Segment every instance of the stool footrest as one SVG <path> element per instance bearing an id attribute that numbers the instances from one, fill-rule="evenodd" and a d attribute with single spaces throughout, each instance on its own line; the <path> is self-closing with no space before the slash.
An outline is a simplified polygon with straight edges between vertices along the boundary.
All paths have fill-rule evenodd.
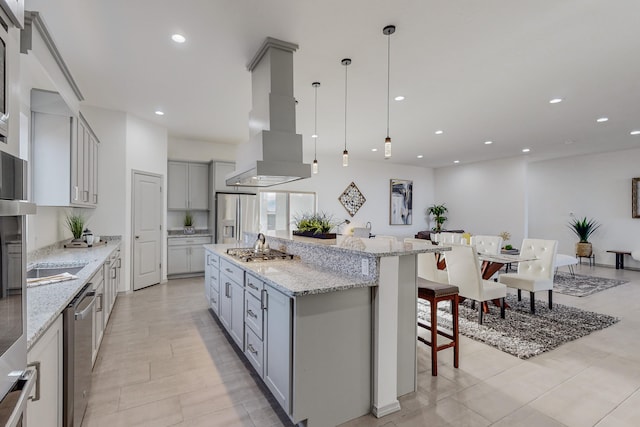
<path id="1" fill-rule="evenodd" d="M 452 341 L 452 342 L 438 346 L 436 348 L 437 351 L 443 350 L 455 346 L 455 342 Z M 432 343 L 421 337 L 418 337 L 418 340 L 422 342 L 430 347 L 432 347 Z"/>
<path id="2" fill-rule="evenodd" d="M 449 339 L 454 340 L 454 336 L 453 335 L 448 333 L 441 330 L 437 330 L 437 334 Z M 431 330 L 431 327 L 422 323 L 418 322 L 418 326 L 428 330 Z M 424 341 L 423 338 L 422 341 Z"/>

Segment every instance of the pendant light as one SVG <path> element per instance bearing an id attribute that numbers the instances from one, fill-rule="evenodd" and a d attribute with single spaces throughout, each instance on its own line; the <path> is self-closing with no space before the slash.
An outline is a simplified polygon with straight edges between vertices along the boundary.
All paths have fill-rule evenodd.
<path id="1" fill-rule="evenodd" d="M 387 69 L 388 73 L 387 88 L 387 135 L 385 139 L 384 148 L 384 155 L 385 159 L 391 158 L 391 139 L 389 135 L 389 125 L 390 93 L 390 36 L 395 33 L 396 27 L 393 25 L 388 25 L 383 28 L 383 34 L 387 36 L 388 40 L 388 52 Z"/>
<path id="2" fill-rule="evenodd" d="M 342 59 L 341 63 L 345 68 L 345 138 L 343 156 L 342 163 L 343 167 L 347 167 L 348 165 L 347 137 L 347 68 L 352 62 L 350 58 Z"/>
<path id="3" fill-rule="evenodd" d="M 312 174 L 318 174 L 317 148 L 317 142 L 318 138 L 317 129 L 317 89 L 320 85 L 320 82 L 313 82 L 312 85 L 314 88 L 315 93 L 314 112 L 314 133 L 311 138 L 314 138 L 314 159 L 312 165 Z"/>

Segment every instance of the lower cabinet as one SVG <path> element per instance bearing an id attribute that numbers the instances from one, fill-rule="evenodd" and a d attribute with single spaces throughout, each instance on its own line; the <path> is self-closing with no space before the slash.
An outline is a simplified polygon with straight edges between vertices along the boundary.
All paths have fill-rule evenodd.
<path id="1" fill-rule="evenodd" d="M 99 269 L 98 272 L 89 280 L 93 284 L 93 288 L 96 298 L 96 302 L 94 306 L 93 317 L 93 340 L 92 363 L 95 364 L 96 357 L 101 343 L 105 326 L 105 295 L 104 274 L 103 269 Z"/>
<path id="2" fill-rule="evenodd" d="M 230 287 L 231 293 L 231 328 L 229 332 L 242 351 L 244 348 L 244 286 L 233 281 Z"/>
<path id="3" fill-rule="evenodd" d="M 36 364 L 38 371 L 39 393 L 35 396 L 36 390 L 35 386 L 31 399 L 27 403 L 27 419 L 28 427 L 62 427 L 63 365 L 63 340 L 62 317 L 58 316 L 56 320 L 31 348 L 27 355 L 28 364 Z"/>
<path id="4" fill-rule="evenodd" d="M 205 271 L 205 251 L 202 245 L 211 243 L 211 236 L 203 236 L 199 237 L 191 237 L 187 238 L 181 237 L 168 237 L 167 265 L 167 275 L 184 275 L 188 274 L 193 275 L 199 274 Z"/>
<path id="5" fill-rule="evenodd" d="M 267 301 L 265 313 L 265 333 L 266 339 L 264 368 L 264 381 L 280 405 L 285 409 L 287 413 L 291 413 L 291 373 L 292 362 L 291 358 L 292 352 L 292 299 L 267 285 L 266 289 Z"/>

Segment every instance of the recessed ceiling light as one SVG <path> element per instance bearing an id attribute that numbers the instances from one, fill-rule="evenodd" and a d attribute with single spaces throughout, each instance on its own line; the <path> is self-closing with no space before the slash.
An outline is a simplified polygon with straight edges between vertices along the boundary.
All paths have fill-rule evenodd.
<path id="1" fill-rule="evenodd" d="M 437 135 L 439 135 L 443 134 L 443 130 L 439 130 L 435 131 L 436 136 Z"/>
<path id="2" fill-rule="evenodd" d="M 379 150 L 376 148 L 372 148 L 371 150 L 372 152 L 376 152 Z"/>
<path id="3" fill-rule="evenodd" d="M 631 135 L 640 135 L 640 130 L 633 130 L 635 131 L 631 131 L 630 134 Z"/>
<path id="4" fill-rule="evenodd" d="M 606 117 L 601 117 L 596 120 L 599 123 L 607 122 L 609 119 Z"/>
<path id="5" fill-rule="evenodd" d="M 549 101 L 550 104 L 554 104 L 559 103 L 563 101 L 563 99 L 559 98 L 554 98 Z"/>
<path id="6" fill-rule="evenodd" d="M 488 140 L 490 141 L 485 141 L 484 144 L 486 145 L 490 145 L 494 142 L 492 141 Z"/>
<path id="7" fill-rule="evenodd" d="M 458 160 L 454 160 L 453 164 L 454 162 L 454 164 L 458 164 L 461 162 Z"/>
<path id="8" fill-rule="evenodd" d="M 526 153 L 530 152 L 530 149 L 529 148 L 526 148 L 522 149 L 523 154 L 524 153 Z"/>
<path id="9" fill-rule="evenodd" d="M 425 156 L 421 155 L 417 155 L 417 158 L 421 159 L 422 158 Z"/>
<path id="10" fill-rule="evenodd" d="M 314 134 L 310 136 L 312 137 L 310 138 L 318 138 L 318 135 Z"/>
<path id="11" fill-rule="evenodd" d="M 405 99 L 405 97 L 403 96 L 397 96 L 393 99 L 396 101 L 401 101 Z"/>
<path id="12" fill-rule="evenodd" d="M 163 116 L 165 114 L 164 112 L 160 110 L 156 110 L 155 113 L 155 114 L 159 116 Z"/>
<path id="13" fill-rule="evenodd" d="M 179 43 L 183 43 L 187 40 L 186 39 L 183 35 L 179 34 L 176 33 L 171 36 L 171 38 L 174 42 Z"/>

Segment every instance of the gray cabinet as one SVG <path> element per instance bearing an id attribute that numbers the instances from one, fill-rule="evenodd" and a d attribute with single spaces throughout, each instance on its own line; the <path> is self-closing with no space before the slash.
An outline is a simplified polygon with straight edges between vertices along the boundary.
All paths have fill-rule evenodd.
<path id="1" fill-rule="evenodd" d="M 27 400 L 27 427 L 62 427 L 63 409 L 62 397 L 64 372 L 63 367 L 63 340 L 62 317 L 58 316 L 27 353 L 27 360 L 29 364 L 39 365 L 38 373 L 39 399 Z"/>
<path id="2" fill-rule="evenodd" d="M 208 251 L 206 251 L 205 260 L 205 296 L 209 304 L 209 305 L 216 315 L 219 315 L 220 294 L 219 281 L 219 256 Z"/>
<path id="3" fill-rule="evenodd" d="M 266 342 L 265 349 L 264 375 L 263 380 L 278 402 L 287 413 L 291 413 L 291 373 L 292 363 L 291 359 L 292 351 L 292 299 L 267 285 L 266 289 L 267 299 L 264 317 Z"/>
<path id="4" fill-rule="evenodd" d="M 209 164 L 180 162 L 170 161 L 168 164 L 168 209 L 185 210 L 208 210 L 209 206 Z"/>
<path id="5" fill-rule="evenodd" d="M 98 203 L 98 172 L 99 140 L 82 115 L 76 116 L 68 108 L 58 93 L 33 89 L 31 95 L 31 133 L 33 152 L 32 156 L 33 184 L 33 199 L 39 206 L 63 206 L 96 207 Z"/>
<path id="6" fill-rule="evenodd" d="M 210 244 L 212 239 L 211 236 L 203 236 L 199 237 L 168 237 L 167 264 L 167 271 L 168 275 L 201 275 L 205 270 L 205 252 L 203 246 L 205 244 Z"/>
<path id="7" fill-rule="evenodd" d="M 92 285 L 96 300 L 93 311 L 93 341 L 92 362 L 94 365 L 102 339 L 105 325 L 104 308 L 105 297 L 104 272 L 102 268 L 100 268 L 89 281 Z"/>
<path id="8" fill-rule="evenodd" d="M 238 346 L 244 350 L 244 270 L 223 259 L 220 262 L 220 311 L 219 316 L 220 320 Z"/>

